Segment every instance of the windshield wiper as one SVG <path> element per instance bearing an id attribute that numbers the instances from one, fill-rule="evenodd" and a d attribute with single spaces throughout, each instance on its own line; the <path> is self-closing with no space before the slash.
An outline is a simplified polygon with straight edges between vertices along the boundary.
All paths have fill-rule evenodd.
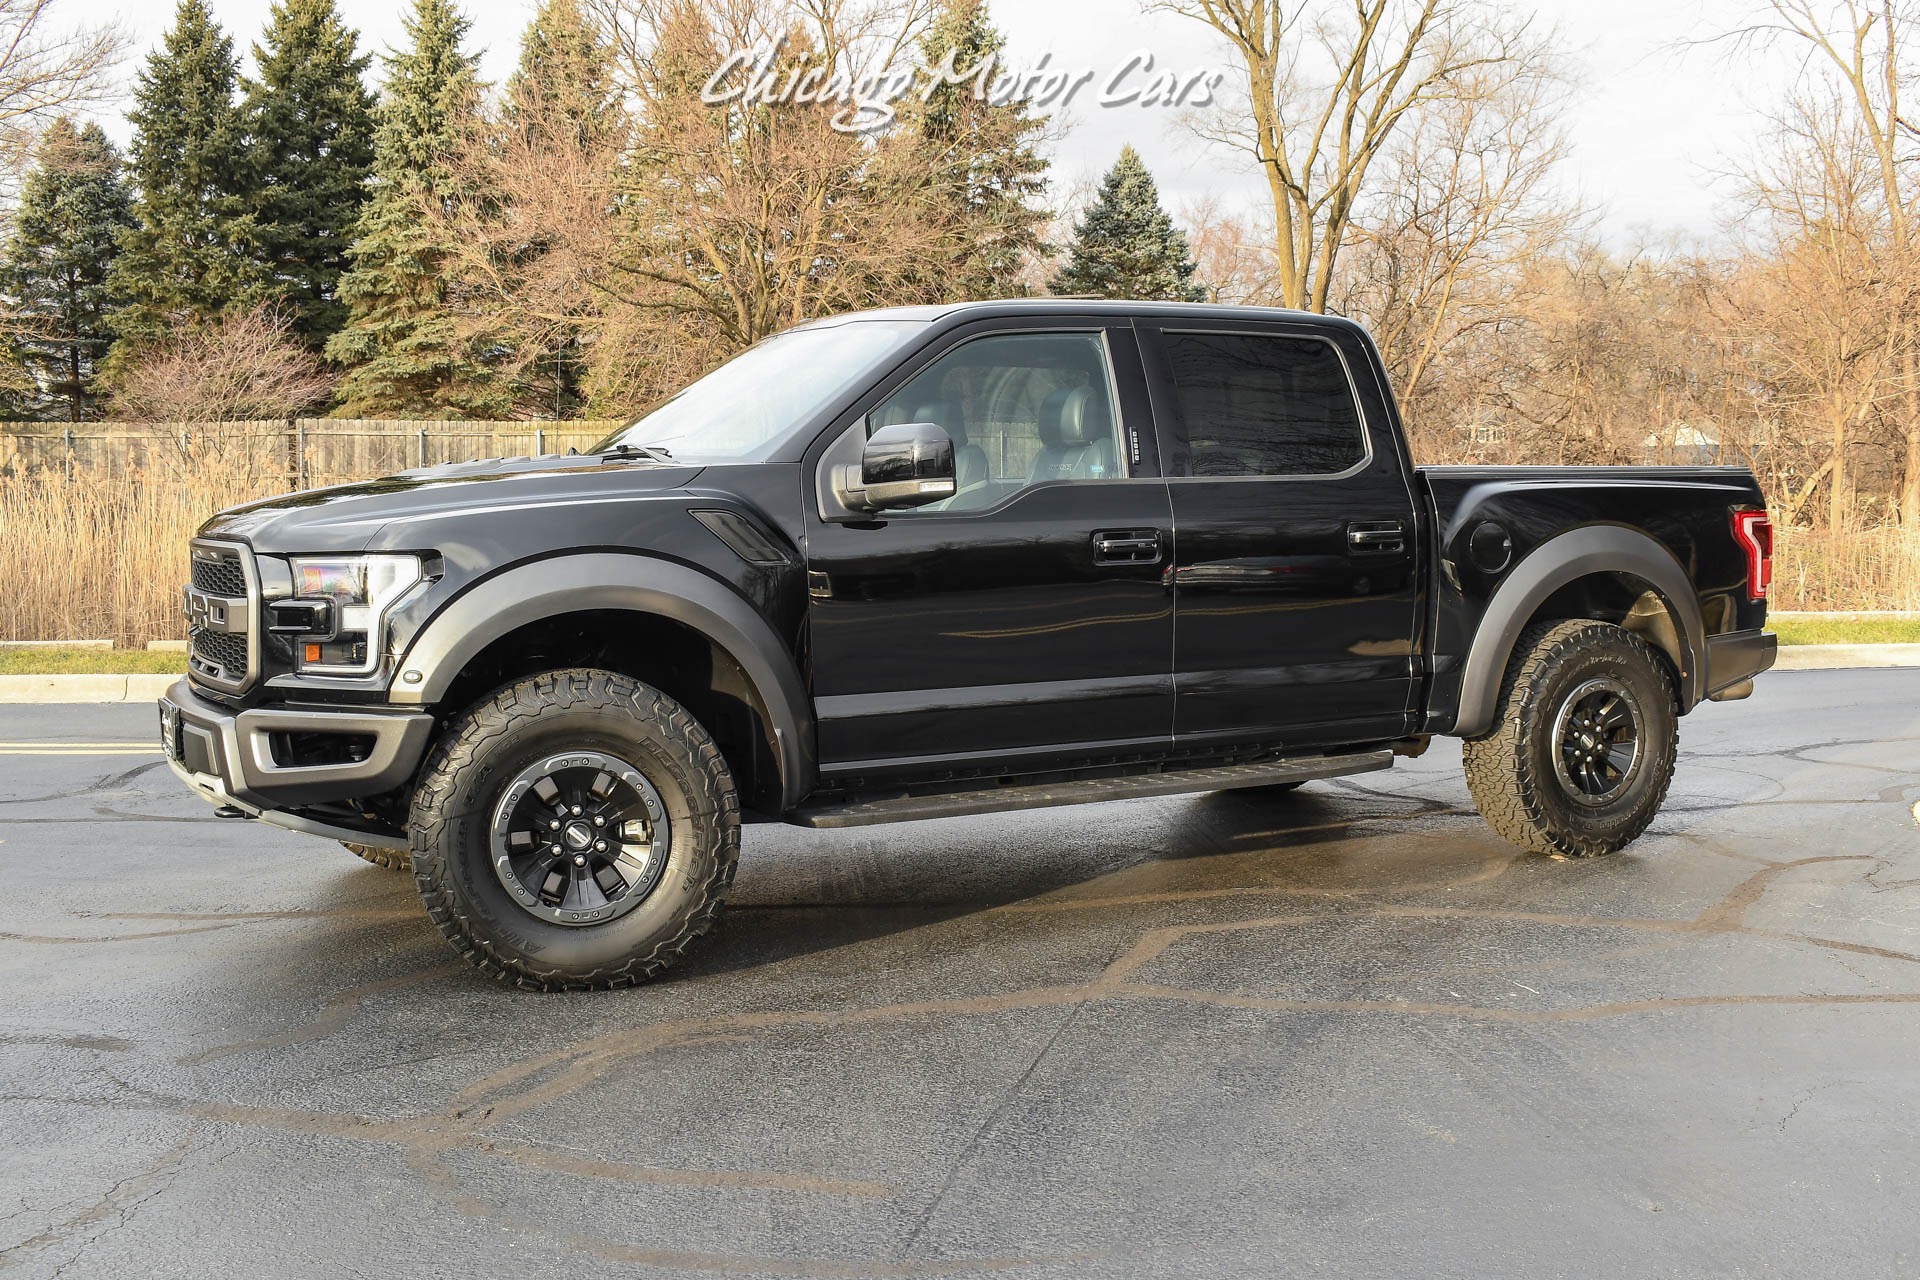
<path id="1" fill-rule="evenodd" d="M 657 461 L 673 462 L 672 456 L 667 450 L 652 446 L 640 446 L 625 443 L 600 451 L 601 458 L 619 458 L 623 459 L 640 458 Z"/>

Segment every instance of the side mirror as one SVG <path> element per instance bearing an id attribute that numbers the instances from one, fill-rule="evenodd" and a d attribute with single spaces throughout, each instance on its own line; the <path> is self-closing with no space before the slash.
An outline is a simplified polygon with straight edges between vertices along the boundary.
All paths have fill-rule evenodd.
<path id="1" fill-rule="evenodd" d="M 877 511 L 918 507 L 953 496 L 957 490 L 955 450 L 951 437 L 935 423 L 906 423 L 880 428 L 866 441 L 859 466 L 842 465 L 835 479 L 836 495 L 849 510 Z"/>

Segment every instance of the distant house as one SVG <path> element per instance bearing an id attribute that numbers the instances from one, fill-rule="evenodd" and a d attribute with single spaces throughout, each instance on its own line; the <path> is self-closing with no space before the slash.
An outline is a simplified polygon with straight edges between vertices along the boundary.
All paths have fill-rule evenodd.
<path id="1" fill-rule="evenodd" d="M 1696 425 L 1678 420 L 1660 432 L 1650 433 L 1643 439 L 1641 449 L 1643 462 L 1652 465 L 1712 465 L 1720 463 L 1720 437 L 1711 425 Z"/>

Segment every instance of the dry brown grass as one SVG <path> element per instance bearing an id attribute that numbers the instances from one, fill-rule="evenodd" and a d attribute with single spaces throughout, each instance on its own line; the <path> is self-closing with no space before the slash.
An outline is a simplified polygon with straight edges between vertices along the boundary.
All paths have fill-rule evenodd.
<path id="1" fill-rule="evenodd" d="M 1771 607 L 1783 610 L 1920 610 L 1920 528 L 1885 525 L 1851 529 L 1839 533 L 1806 527 L 1788 528 L 1775 524 L 1775 573 Z"/>
<path id="2" fill-rule="evenodd" d="M 250 466 L 201 457 L 190 465 L 147 467 L 130 477 L 81 472 L 71 481 L 55 471 L 0 483 L 0 639 L 111 638 L 117 645 L 142 645 L 152 639 L 179 639 L 182 633 L 181 587 L 186 578 L 186 546 L 194 532 L 214 510 L 288 489 L 285 477 Z"/>
<path id="3" fill-rule="evenodd" d="M 0 482 L 0 638 L 22 640 L 110 638 L 118 645 L 139 646 L 152 639 L 178 639 L 181 633 L 180 587 L 186 576 L 185 547 L 207 516 L 225 506 L 286 491 L 291 487 L 277 464 L 252 460 L 242 451 L 220 450 L 216 443 L 194 455 L 147 465 L 130 475 L 80 471 L 72 481 L 55 470 Z M 1809 528 L 1777 529 L 1774 608 L 1816 610 L 1920 609 L 1920 531 L 1889 526 L 1854 530 L 1839 536 Z"/>

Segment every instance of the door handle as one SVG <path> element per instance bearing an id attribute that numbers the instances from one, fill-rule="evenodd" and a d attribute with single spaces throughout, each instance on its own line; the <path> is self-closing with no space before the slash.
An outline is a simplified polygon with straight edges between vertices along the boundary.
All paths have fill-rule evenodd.
<path id="1" fill-rule="evenodd" d="M 1097 564 L 1122 564 L 1149 565 L 1158 563 L 1161 558 L 1161 532 L 1157 529 L 1097 530 L 1092 536 L 1093 561 Z"/>
<path id="2" fill-rule="evenodd" d="M 1376 522 L 1357 522 L 1349 525 L 1347 537 L 1350 549 L 1356 552 L 1372 554 L 1390 554 L 1403 552 L 1406 548 L 1406 534 L 1404 525 L 1397 521 L 1380 521 Z"/>

